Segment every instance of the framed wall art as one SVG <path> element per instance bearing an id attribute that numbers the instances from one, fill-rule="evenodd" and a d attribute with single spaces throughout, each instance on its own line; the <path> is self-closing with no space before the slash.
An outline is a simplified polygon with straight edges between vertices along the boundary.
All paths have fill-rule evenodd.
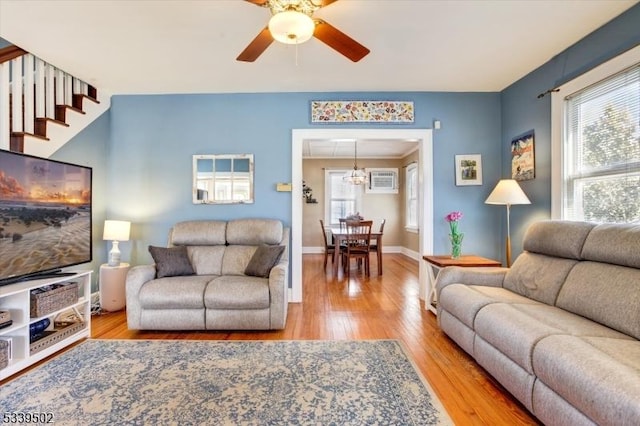
<path id="1" fill-rule="evenodd" d="M 414 122 L 414 103 L 410 101 L 394 101 L 387 100 L 383 101 L 311 101 L 311 123 L 378 123 L 401 124 Z"/>
<path id="2" fill-rule="evenodd" d="M 482 168 L 481 155 L 477 154 L 472 155 L 455 155 L 456 186 L 477 185 L 482 185 Z"/>
<path id="3" fill-rule="evenodd" d="M 532 130 L 512 140 L 511 145 L 512 171 L 512 179 L 519 181 L 531 180 L 535 178 L 535 164 L 534 131 Z"/>

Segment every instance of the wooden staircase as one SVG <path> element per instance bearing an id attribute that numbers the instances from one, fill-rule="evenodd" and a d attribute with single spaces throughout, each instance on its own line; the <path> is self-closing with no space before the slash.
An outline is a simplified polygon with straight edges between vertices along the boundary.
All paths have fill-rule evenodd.
<path id="1" fill-rule="evenodd" d="M 0 50 L 0 148 L 47 158 L 108 109 L 110 105 L 110 96 L 98 92 L 95 87 L 47 63 L 16 46 L 8 46 Z"/>

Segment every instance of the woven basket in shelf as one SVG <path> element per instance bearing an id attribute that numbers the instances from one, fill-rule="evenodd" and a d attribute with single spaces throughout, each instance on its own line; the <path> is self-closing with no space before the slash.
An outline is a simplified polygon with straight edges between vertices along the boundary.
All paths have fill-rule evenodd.
<path id="1" fill-rule="evenodd" d="M 85 322 L 79 321 L 63 327 L 52 330 L 46 331 L 44 337 L 30 344 L 30 355 L 33 355 L 63 340 L 84 329 L 86 326 Z"/>
<path id="2" fill-rule="evenodd" d="M 77 302 L 79 297 L 78 290 L 78 282 L 71 282 L 66 284 L 53 286 L 51 289 L 43 292 L 36 293 L 35 290 L 42 290 L 40 289 L 36 289 L 31 291 L 30 316 L 33 318 L 44 316 L 69 306 Z"/>
<path id="3" fill-rule="evenodd" d="M 9 342 L 5 340 L 0 340 L 0 369 L 6 368 L 8 364 L 9 346 Z"/>

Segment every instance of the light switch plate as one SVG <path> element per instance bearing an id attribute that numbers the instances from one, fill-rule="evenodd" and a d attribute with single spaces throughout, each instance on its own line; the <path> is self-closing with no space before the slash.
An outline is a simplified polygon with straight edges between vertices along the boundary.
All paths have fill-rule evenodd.
<path id="1" fill-rule="evenodd" d="M 276 190 L 279 192 L 290 192 L 292 191 L 292 187 L 291 183 L 277 183 L 276 186 Z"/>

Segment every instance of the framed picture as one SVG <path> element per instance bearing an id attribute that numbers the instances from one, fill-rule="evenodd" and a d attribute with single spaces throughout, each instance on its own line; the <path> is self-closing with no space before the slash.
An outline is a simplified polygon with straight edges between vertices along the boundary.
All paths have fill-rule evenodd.
<path id="1" fill-rule="evenodd" d="M 482 170 L 481 155 L 477 154 L 478 155 L 455 155 L 456 186 L 475 185 L 482 185 Z"/>
<path id="2" fill-rule="evenodd" d="M 532 130 L 512 140 L 511 145 L 512 171 L 512 179 L 519 181 L 531 180 L 535 178 L 534 131 Z"/>

